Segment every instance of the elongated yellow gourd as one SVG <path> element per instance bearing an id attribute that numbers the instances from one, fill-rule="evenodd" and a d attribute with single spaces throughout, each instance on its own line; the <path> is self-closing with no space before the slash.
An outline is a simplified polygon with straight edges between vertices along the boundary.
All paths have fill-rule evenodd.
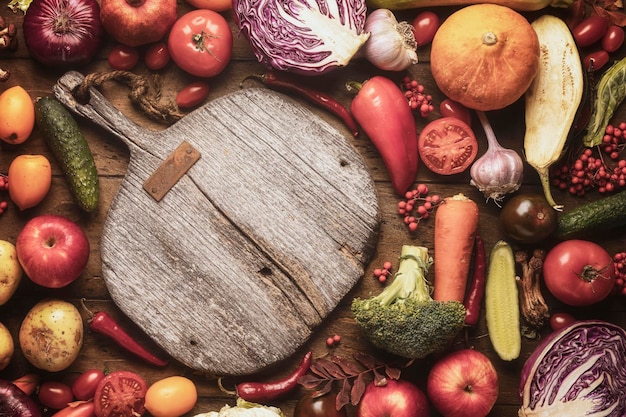
<path id="1" fill-rule="evenodd" d="M 485 285 L 485 314 L 489 337 L 495 351 L 502 360 L 510 361 L 519 357 L 521 350 L 521 340 L 519 294 L 516 279 L 514 254 L 510 245 L 506 242 L 501 240 L 496 243 L 490 254 L 487 277 Z"/>
<path id="2" fill-rule="evenodd" d="M 548 7 L 567 8 L 574 0 L 485 0 L 481 1 L 471 0 L 367 0 L 367 3 L 370 8 L 384 8 L 392 10 L 397 10 L 443 6 L 462 6 L 480 3 L 491 3 L 509 7 L 518 11 L 536 11 Z"/>
<path id="3" fill-rule="evenodd" d="M 531 24 L 537 33 L 540 45 L 540 63 L 538 73 L 525 94 L 525 119 L 526 129 L 524 139 L 524 149 L 526 161 L 538 172 L 547 201 L 557 210 L 562 210 L 562 206 L 555 202 L 550 192 L 549 167 L 560 158 L 583 96 L 584 82 L 582 65 L 575 42 L 568 27 L 562 19 L 551 15 L 543 15 Z"/>

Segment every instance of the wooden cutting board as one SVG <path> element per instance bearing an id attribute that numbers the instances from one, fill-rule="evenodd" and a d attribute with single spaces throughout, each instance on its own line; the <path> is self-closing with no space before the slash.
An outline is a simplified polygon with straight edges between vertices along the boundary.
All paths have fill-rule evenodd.
<path id="1" fill-rule="evenodd" d="M 263 88 L 244 89 L 212 101 L 158 133 L 138 126 L 110 104 L 97 90 L 92 89 L 89 104 L 79 104 L 70 93 L 83 82 L 83 75 L 73 71 L 62 76 L 54 87 L 54 95 L 74 112 L 91 120 L 120 138 L 131 150 L 128 170 L 108 212 L 101 241 L 102 274 L 113 299 L 120 309 L 175 359 L 191 368 L 217 375 L 242 375 L 254 373 L 295 353 L 361 277 L 376 245 L 381 220 L 374 184 L 361 157 L 349 143 L 346 136 L 292 98 Z M 181 144 L 201 156 L 159 201 L 143 185 Z M 186 151 L 177 155 L 176 161 L 185 163 Z"/>

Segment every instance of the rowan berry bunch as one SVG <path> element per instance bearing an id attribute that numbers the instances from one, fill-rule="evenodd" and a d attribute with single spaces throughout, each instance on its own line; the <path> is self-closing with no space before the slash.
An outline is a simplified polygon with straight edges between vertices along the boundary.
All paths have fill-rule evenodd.
<path id="1" fill-rule="evenodd" d="M 432 96 L 425 94 L 425 87 L 416 80 L 408 76 L 405 76 L 402 83 L 402 88 L 409 105 L 412 110 L 419 113 L 425 119 L 434 110 L 434 106 L 432 103 Z"/>
<path id="2" fill-rule="evenodd" d="M 8 191 L 9 185 L 8 177 L 4 174 L 0 174 L 0 191 Z M 1 200 L 0 201 L 0 215 L 4 213 L 7 209 L 8 205 L 7 201 Z"/>
<path id="3" fill-rule="evenodd" d="M 410 232 L 415 232 L 418 228 L 420 221 L 426 219 L 435 209 L 440 204 L 441 200 L 440 195 L 428 195 L 428 187 L 424 184 L 419 184 L 414 190 L 408 191 L 405 195 L 405 199 L 398 203 L 398 214 L 404 217 L 404 221 Z"/>
<path id="4" fill-rule="evenodd" d="M 615 270 L 615 292 L 622 295 L 626 295 L 626 252 L 619 252 L 613 255 L 613 259 Z"/>
<path id="5" fill-rule="evenodd" d="M 392 263 L 388 261 L 386 261 L 385 263 L 384 261 L 382 268 L 378 268 L 374 269 L 373 274 L 375 278 L 377 278 L 380 283 L 384 284 L 387 280 L 391 272 L 392 267 Z"/>
<path id="6" fill-rule="evenodd" d="M 568 192 L 573 195 L 581 196 L 594 189 L 601 193 L 611 193 L 626 186 L 626 159 L 621 158 L 621 152 L 626 145 L 626 121 L 616 126 L 608 124 L 603 140 L 597 151 L 591 148 L 585 148 L 573 162 L 566 161 L 556 165 L 552 173 L 552 183 L 560 189 Z M 608 165 L 605 161 L 605 155 L 610 162 Z"/>

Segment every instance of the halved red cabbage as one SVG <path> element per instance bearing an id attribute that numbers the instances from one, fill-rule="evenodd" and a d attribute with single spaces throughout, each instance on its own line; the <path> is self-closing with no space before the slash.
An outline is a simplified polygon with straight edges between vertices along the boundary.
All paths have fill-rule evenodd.
<path id="1" fill-rule="evenodd" d="M 366 0 L 233 0 L 234 19 L 240 31 L 248 40 L 257 59 L 269 68 L 311 75 L 318 75 L 339 67 L 346 66 L 356 53 L 369 37 L 364 31 L 367 9 Z"/>
<path id="2" fill-rule="evenodd" d="M 579 321 L 553 333 L 538 346 L 527 360 L 521 373 L 520 394 L 522 405 L 518 413 L 519 417 L 529 416 L 560 417 L 622 417 L 626 415 L 626 331 L 619 326 L 602 321 Z"/>

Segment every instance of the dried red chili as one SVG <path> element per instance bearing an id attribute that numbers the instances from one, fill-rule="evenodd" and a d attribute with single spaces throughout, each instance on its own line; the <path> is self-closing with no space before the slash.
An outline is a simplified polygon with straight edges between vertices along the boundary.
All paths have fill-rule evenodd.
<path id="1" fill-rule="evenodd" d="M 244 79 L 254 79 L 260 81 L 265 85 L 273 89 L 294 93 L 329 111 L 342 120 L 344 124 L 352 133 L 354 137 L 358 136 L 358 127 L 352 115 L 349 110 L 334 98 L 329 95 L 322 92 L 318 91 L 298 85 L 296 81 L 286 76 L 271 72 L 260 75 L 249 75 Z"/>
<path id="2" fill-rule="evenodd" d="M 298 384 L 298 380 L 306 374 L 311 364 L 312 356 L 312 352 L 306 353 L 298 367 L 289 375 L 282 379 L 270 382 L 246 382 L 236 385 L 236 392 L 237 396 L 247 401 L 259 403 L 265 403 L 279 397 L 295 388 Z"/>
<path id="3" fill-rule="evenodd" d="M 396 193 L 403 196 L 415 180 L 418 167 L 418 141 L 415 120 L 412 112 L 400 87 L 388 78 L 381 76 L 375 76 L 361 84 L 353 82 L 347 84 L 348 89 L 359 91 L 351 105 L 352 114 L 375 146 L 383 159 Z"/>

